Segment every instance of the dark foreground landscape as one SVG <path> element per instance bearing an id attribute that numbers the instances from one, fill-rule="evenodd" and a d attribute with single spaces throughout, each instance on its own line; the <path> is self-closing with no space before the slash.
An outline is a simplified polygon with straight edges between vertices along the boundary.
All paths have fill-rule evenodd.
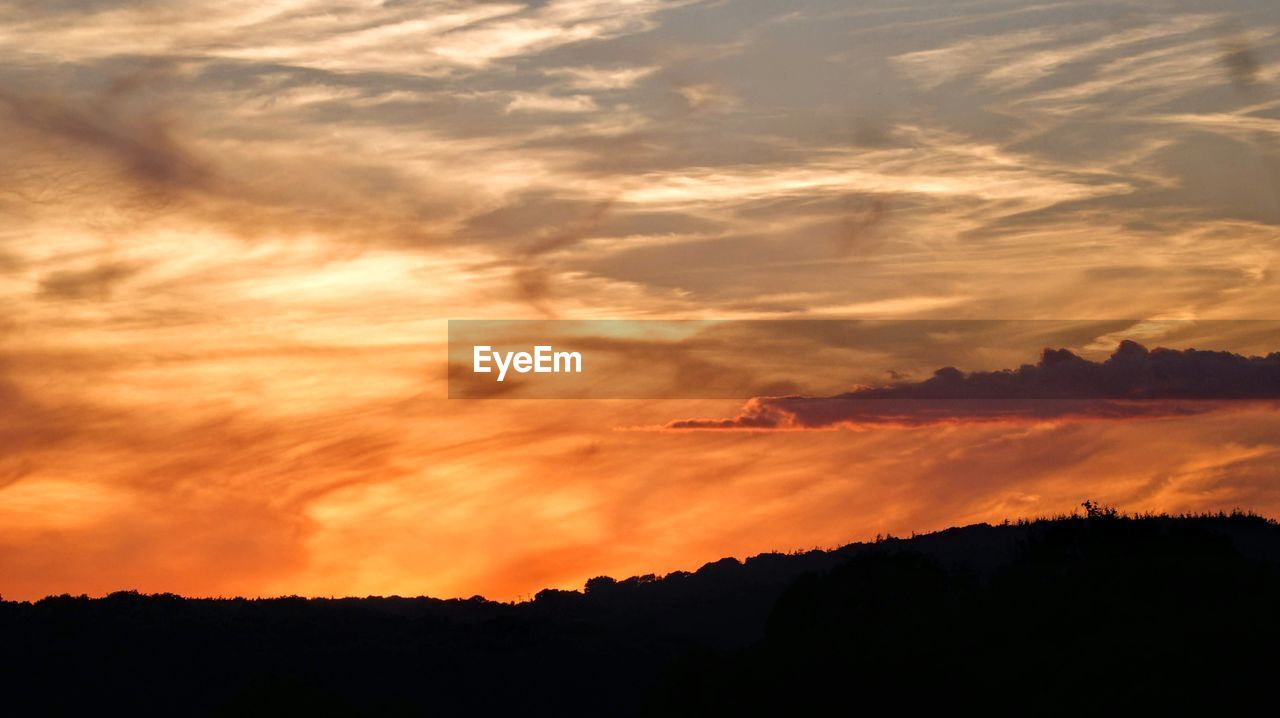
<path id="1" fill-rule="evenodd" d="M 200 600 L 122 592 L 99 599 L 59 596 L 32 603 L 0 602 L 0 686 L 7 715 L 543 715 L 570 716 L 821 715 L 979 708 L 1000 713 L 1066 714 L 1206 710 L 1220 715 L 1274 697 L 1280 629 L 1280 524 L 1252 515 L 1126 517 L 1089 505 L 1088 515 L 997 526 L 978 525 L 820 552 L 718 561 L 691 573 L 589 581 L 582 593 L 548 590 L 521 604 L 418 598 Z"/>

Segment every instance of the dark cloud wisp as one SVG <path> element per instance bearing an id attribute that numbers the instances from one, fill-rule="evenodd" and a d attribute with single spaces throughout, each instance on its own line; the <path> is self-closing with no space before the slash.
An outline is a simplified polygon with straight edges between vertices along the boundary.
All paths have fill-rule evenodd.
<path id="1" fill-rule="evenodd" d="M 742 430 L 819 429 L 846 426 L 914 426 L 971 421 L 1026 421 L 1100 418 L 1109 419 L 1190 415 L 1211 411 L 1229 402 L 1280 400 L 1280 351 L 1259 358 L 1221 351 L 1150 349 L 1125 339 L 1107 360 L 1094 362 L 1065 349 L 1044 349 L 1038 364 L 996 371 L 963 372 L 953 367 L 940 368 L 928 380 L 862 388 L 831 397 L 758 397 L 747 402 L 736 417 L 720 419 L 686 419 L 669 422 L 665 428 L 678 430 L 715 429 Z"/>

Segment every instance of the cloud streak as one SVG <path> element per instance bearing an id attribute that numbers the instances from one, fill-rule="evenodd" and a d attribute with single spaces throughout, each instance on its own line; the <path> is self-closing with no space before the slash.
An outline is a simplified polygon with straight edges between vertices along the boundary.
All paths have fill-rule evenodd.
<path id="1" fill-rule="evenodd" d="M 736 417 L 721 419 L 682 419 L 665 424 L 671 430 L 792 430 L 889 426 L 922 426 L 932 424 L 983 421 L 1026 422 L 1056 420 L 1145 418 L 1192 415 L 1215 410 L 1231 402 L 1280 400 L 1280 351 L 1260 357 L 1218 351 L 1151 349 L 1125 339 L 1108 359 L 1094 363 L 1065 349 L 1045 349 L 1038 363 L 1011 370 L 963 372 L 953 367 L 939 368 L 929 379 L 860 389 L 830 397 L 758 397 L 750 400 Z"/>

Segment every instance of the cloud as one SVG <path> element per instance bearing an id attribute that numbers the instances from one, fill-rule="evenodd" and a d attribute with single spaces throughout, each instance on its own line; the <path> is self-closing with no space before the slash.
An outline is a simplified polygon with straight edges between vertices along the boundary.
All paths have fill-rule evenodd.
<path id="1" fill-rule="evenodd" d="M 19 128 L 69 143 L 77 150 L 85 149 L 100 152 L 114 159 L 128 175 L 156 190 L 171 192 L 179 188 L 204 183 L 209 171 L 176 140 L 169 122 L 152 107 L 130 107 L 130 96 L 142 91 L 155 74 L 155 70 L 145 70 L 134 75 L 118 78 L 110 84 L 102 95 L 79 102 L 70 102 L 60 98 L 17 93 L 0 88 L 0 121 L 5 120 Z"/>
<path id="2" fill-rule="evenodd" d="M 506 112 L 524 111 L 558 113 L 567 113 L 590 112 L 597 109 L 596 103 L 590 96 L 584 95 L 556 96 L 531 93 L 517 93 L 507 105 Z"/>
<path id="3" fill-rule="evenodd" d="M 1231 81 L 1239 90 L 1251 90 L 1259 82 L 1260 66 L 1258 55 L 1245 40 L 1238 38 L 1233 38 L 1224 44 L 1222 62 L 1228 72 Z"/>
<path id="4" fill-rule="evenodd" d="M 965 373 L 953 367 L 938 369 L 929 380 L 860 388 L 834 397 L 758 397 L 750 400 L 736 417 L 721 419 L 687 419 L 668 422 L 666 429 L 794 430 L 868 426 L 914 426 L 975 421 L 1033 421 L 1088 418 L 1109 419 L 1178 416 L 1208 412 L 1232 401 L 1268 401 L 1280 399 L 1280 351 L 1260 357 L 1218 351 L 1151 349 L 1125 339 L 1107 360 L 1094 363 L 1065 349 L 1044 349 L 1038 364 L 1003 370 Z"/>
<path id="5" fill-rule="evenodd" d="M 40 296 L 53 299 L 105 299 L 110 297 L 113 287 L 118 283 L 135 275 L 140 270 L 136 266 L 120 263 L 107 263 L 83 270 L 63 270 L 53 272 L 41 279 L 39 287 Z"/>
<path id="6" fill-rule="evenodd" d="M 548 76 L 565 78 L 568 87 L 580 90 L 623 90 L 631 87 L 644 78 L 656 72 L 659 68 L 655 66 L 647 67 L 627 67 L 604 69 L 592 67 L 573 68 L 573 67 L 551 69 L 546 71 Z"/>

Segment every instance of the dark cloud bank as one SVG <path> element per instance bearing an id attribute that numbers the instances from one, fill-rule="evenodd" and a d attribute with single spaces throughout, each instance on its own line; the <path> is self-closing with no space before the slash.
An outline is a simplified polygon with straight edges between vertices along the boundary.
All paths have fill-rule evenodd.
<path id="1" fill-rule="evenodd" d="M 997 371 L 965 373 L 951 366 L 937 370 L 928 380 L 862 388 L 833 397 L 762 397 L 749 400 L 737 417 L 722 419 L 686 419 L 668 422 L 667 429 L 724 429 L 735 430 L 814 429 L 864 425 L 915 426 L 947 422 L 1152 417 L 1197 414 L 1217 409 L 1229 402 L 1280 400 L 1280 351 L 1259 358 L 1220 351 L 1151 349 L 1125 339 L 1107 360 L 1095 363 L 1064 349 L 1044 349 L 1038 364 Z"/>

